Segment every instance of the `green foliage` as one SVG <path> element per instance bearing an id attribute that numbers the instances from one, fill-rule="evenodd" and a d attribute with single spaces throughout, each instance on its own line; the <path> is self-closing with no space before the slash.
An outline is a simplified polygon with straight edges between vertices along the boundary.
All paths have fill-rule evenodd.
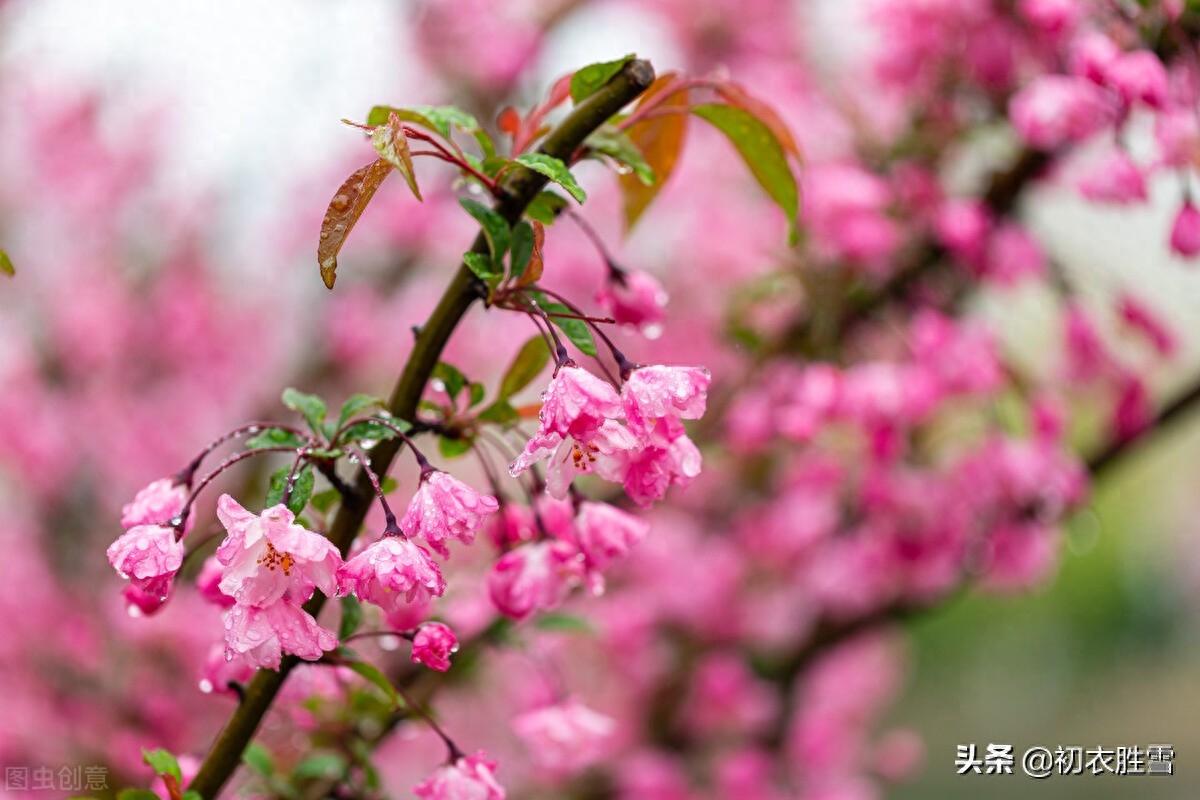
<path id="1" fill-rule="evenodd" d="M 150 751 L 142 748 L 143 761 L 148 765 L 159 775 L 171 775 L 177 782 L 182 783 L 182 775 L 176 757 L 168 751 L 160 748 Z"/>
<path id="2" fill-rule="evenodd" d="M 269 427 L 246 441 L 245 446 L 247 450 L 252 450 L 270 447 L 292 447 L 299 448 L 306 444 L 303 439 L 291 431 L 273 427 Z"/>
<path id="3" fill-rule="evenodd" d="M 551 191 L 543 191 L 537 195 L 531 203 L 527 206 L 525 214 L 531 219 L 546 225 L 552 224 L 561 210 L 567 206 L 567 201 L 559 195 Z"/>
<path id="4" fill-rule="evenodd" d="M 293 388 L 287 387 L 282 394 L 282 402 L 288 408 L 301 414 L 304 418 L 313 432 L 320 436 L 326 435 L 323 423 L 327 413 L 327 406 L 324 400 L 315 395 L 303 393 Z"/>
<path id="5" fill-rule="evenodd" d="M 337 426 L 341 429 L 351 418 L 368 408 L 386 408 L 386 402 L 380 398 L 367 394 L 359 393 L 348 398 L 340 410 Z"/>
<path id="6" fill-rule="evenodd" d="M 460 205 L 474 218 L 479 222 L 489 246 L 492 260 L 493 272 L 503 272 L 502 260 L 509 247 L 511 233 L 507 222 L 495 211 L 470 198 L 460 198 Z"/>
<path id="7" fill-rule="evenodd" d="M 592 64 L 584 67 L 575 72 L 571 79 L 570 86 L 570 94 L 574 102 L 578 104 L 601 88 L 629 62 L 635 58 L 635 54 L 630 54 L 622 58 L 612 61 Z"/>
<path id="8" fill-rule="evenodd" d="M 469 451 L 471 447 L 471 439 L 461 436 L 456 437 L 442 436 L 438 436 L 438 446 L 439 452 L 444 458 L 451 459 L 459 457 Z"/>
<path id="9" fill-rule="evenodd" d="M 0 272 L 2 272 L 10 277 L 15 275 L 15 267 L 9 255 L 2 249 L 0 249 Z"/>
<path id="10" fill-rule="evenodd" d="M 355 632 L 361 623 L 363 616 L 363 609 L 358 599 L 350 594 L 341 598 L 340 604 L 342 611 L 338 634 L 339 640 L 344 640 Z"/>
<path id="11" fill-rule="evenodd" d="M 546 312 L 553 324 L 560 329 L 567 338 L 583 353 L 590 356 L 597 356 L 597 350 L 592 333 L 586 322 L 577 318 L 577 315 L 561 303 L 549 301 L 543 293 L 531 290 L 528 294 L 535 299 L 542 310 Z M 569 316 L 554 316 L 560 314 Z"/>
<path id="12" fill-rule="evenodd" d="M 479 421 L 494 423 L 506 427 L 516 424 L 520 418 L 518 413 L 508 400 L 501 398 L 496 400 L 481 412 L 478 417 Z"/>
<path id="13" fill-rule="evenodd" d="M 547 613 L 539 616 L 535 623 L 536 627 L 542 630 L 557 631 L 595 635 L 595 629 L 587 620 L 579 616 L 565 613 Z"/>
<path id="14" fill-rule="evenodd" d="M 585 202 L 586 194 L 577 182 L 565 163 L 558 159 L 543 153 L 529 153 L 516 156 L 515 161 L 526 167 L 544 175 L 559 185 L 579 203 Z"/>
<path id="15" fill-rule="evenodd" d="M 527 386 L 546 366 L 551 355 L 544 338 L 540 335 L 531 338 L 523 345 L 506 372 L 501 381 L 498 398 L 507 399 Z"/>
<path id="16" fill-rule="evenodd" d="M 299 515 L 307 505 L 312 494 L 315 480 L 312 465 L 306 464 L 295 473 L 292 490 L 287 500 L 287 508 L 294 514 Z M 288 479 L 292 466 L 282 467 L 272 473 L 265 507 L 270 508 L 282 502 Z"/>
<path id="17" fill-rule="evenodd" d="M 512 230 L 510 250 L 510 272 L 515 277 L 519 277 L 524 271 L 534 253 L 535 237 L 532 226 L 527 222 L 523 220 L 517 223 Z"/>
<path id="18" fill-rule="evenodd" d="M 265 778 L 270 778 L 275 772 L 275 767 L 269 751 L 257 742 L 253 742 L 245 748 L 242 757 L 242 763 L 258 774 Z"/>
<path id="19" fill-rule="evenodd" d="M 438 362 L 431 374 L 431 380 L 438 380 L 444 385 L 447 396 L 453 401 L 469 382 L 461 371 L 447 362 Z"/>
<path id="20" fill-rule="evenodd" d="M 654 171 L 647 162 L 642 152 L 627 134 L 613 127 L 600 128 L 585 141 L 585 145 L 592 151 L 609 157 L 614 161 L 631 169 L 644 186 L 654 186 L 656 179 Z"/>

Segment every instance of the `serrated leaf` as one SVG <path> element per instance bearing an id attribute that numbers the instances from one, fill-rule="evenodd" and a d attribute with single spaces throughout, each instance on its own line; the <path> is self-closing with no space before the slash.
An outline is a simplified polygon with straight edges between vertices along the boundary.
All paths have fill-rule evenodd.
<path id="1" fill-rule="evenodd" d="M 768 126 L 748 111 L 734 106 L 721 104 L 707 104 L 693 108 L 692 112 L 721 131 L 734 145 L 753 176 L 771 198 L 785 213 L 789 228 L 789 241 L 795 243 L 798 237 L 797 216 L 799 209 L 799 190 L 782 145 Z"/>
<path id="2" fill-rule="evenodd" d="M 382 182 L 391 173 L 393 166 L 387 161 L 381 158 L 353 172 L 339 188 L 329 203 L 321 225 L 317 254 L 321 276 L 327 288 L 332 290 L 336 279 L 337 257 L 350 232 L 359 219 Z"/>
<path id="3" fill-rule="evenodd" d="M 380 157 L 386 161 L 401 173 L 417 200 L 423 201 L 417 184 L 411 155 L 406 136 L 402 131 L 399 118 L 395 113 L 391 113 L 387 123 L 377 126 L 371 136 L 372 143 Z"/>
<path id="4" fill-rule="evenodd" d="M 559 212 L 568 205 L 567 201 L 559 195 L 550 191 L 543 191 L 537 195 L 526 208 L 525 215 L 529 218 L 545 225 L 549 225 L 554 222 Z"/>
<path id="5" fill-rule="evenodd" d="M 361 623 L 363 616 L 363 609 L 358 599 L 352 595 L 348 595 L 341 598 L 340 604 L 342 612 L 338 634 L 339 640 L 344 640 L 355 632 Z"/>
<path id="6" fill-rule="evenodd" d="M 351 659 L 346 664 L 350 669 L 384 692 L 394 706 L 400 705 L 400 700 L 394 688 L 384 673 L 373 665 L 357 660 L 357 656 L 351 653 Z M 348 653 L 352 652 L 343 648 L 342 653 Z"/>
<path id="7" fill-rule="evenodd" d="M 472 407 L 482 402 L 486 397 L 486 387 L 481 383 L 473 382 L 468 385 L 469 397 L 469 407 Z"/>
<path id="8" fill-rule="evenodd" d="M 418 125 L 434 132 L 440 132 L 438 127 L 428 118 L 415 110 L 379 105 L 373 107 L 368 114 L 366 124 L 371 127 L 387 124 L 391 114 L 395 114 L 400 120 Z"/>
<path id="9" fill-rule="evenodd" d="M 344 774 L 347 768 L 347 761 L 342 755 L 331 753 L 325 753 L 312 756 L 299 763 L 293 771 L 293 778 L 301 780 L 324 779 L 336 778 Z"/>
<path id="10" fill-rule="evenodd" d="M 660 111 L 675 109 L 681 113 L 666 113 L 636 122 L 625 131 L 630 139 L 640 151 L 656 178 L 653 185 L 646 186 L 636 174 L 617 176 L 622 192 L 626 229 L 630 230 L 655 198 L 674 170 L 685 139 L 688 117 L 686 111 L 689 101 L 687 91 L 674 91 L 656 108 Z M 671 90 L 678 82 L 678 76 L 672 72 L 658 78 L 641 97 L 638 107 L 644 105 L 658 93 Z"/>
<path id="11" fill-rule="evenodd" d="M 629 62 L 635 58 L 635 54 L 630 54 L 622 58 L 612 61 L 592 64 L 577 70 L 571 78 L 570 83 L 570 95 L 574 103 L 578 104 L 601 88 Z"/>
<path id="12" fill-rule="evenodd" d="M 412 110 L 417 114 L 421 115 L 431 122 L 439 133 L 448 138 L 451 134 L 451 128 L 457 128 L 467 133 L 473 134 L 482 129 L 476 118 L 472 115 L 456 107 L 450 106 L 414 106 Z"/>
<path id="13" fill-rule="evenodd" d="M 252 742 L 244 749 L 241 762 L 265 778 L 270 778 L 275 772 L 273 760 L 269 752 L 261 745 L 256 742 Z"/>
<path id="14" fill-rule="evenodd" d="M 324 432 L 323 422 L 327 413 L 327 406 L 324 400 L 318 396 L 301 392 L 291 387 L 287 387 L 282 394 L 282 403 L 289 409 L 301 414 L 314 432 L 321 436 Z"/>
<path id="15" fill-rule="evenodd" d="M 544 338 L 539 335 L 528 340 L 522 347 L 501 380 L 498 398 L 507 399 L 524 388 L 544 370 L 549 361 L 550 353 Z"/>
<path id="16" fill-rule="evenodd" d="M 543 153 L 527 153 L 516 156 L 515 161 L 547 177 L 553 182 L 560 186 L 578 202 L 582 204 L 586 199 L 586 194 L 563 161 Z"/>
<path id="17" fill-rule="evenodd" d="M 175 756 L 167 750 L 161 748 L 150 751 L 142 748 L 143 761 L 148 765 L 159 775 L 172 775 L 177 782 L 182 782 L 182 776 L 179 765 Z"/>
<path id="18" fill-rule="evenodd" d="M 654 171 L 646 161 L 642 153 L 628 135 L 616 128 L 605 127 L 598 130 L 586 139 L 584 144 L 593 151 L 600 153 L 633 170 L 633 174 L 646 186 L 653 186 L 656 180 Z"/>
<path id="19" fill-rule="evenodd" d="M 353 395 L 345 401 L 339 413 L 338 428 L 340 428 L 361 411 L 370 407 L 386 408 L 386 402 L 381 398 L 363 393 Z"/>
<path id="20" fill-rule="evenodd" d="M 0 271 L 11 277 L 11 276 L 15 276 L 15 267 L 9 255 L 2 249 L 0 249 Z"/>
<path id="21" fill-rule="evenodd" d="M 498 399 L 478 414 L 478 420 L 493 423 L 506 427 L 516 424 L 520 419 L 519 413 L 506 399 Z"/>
<path id="22" fill-rule="evenodd" d="M 535 622 L 536 627 L 542 630 L 547 630 L 583 633 L 591 635 L 595 635 L 595 630 L 587 620 L 578 616 L 562 613 L 547 613 L 539 616 Z"/>
<path id="23" fill-rule="evenodd" d="M 444 436 L 438 436 L 438 446 L 439 452 L 444 458 L 451 459 L 459 457 L 468 452 L 471 448 L 471 440 L 465 436 L 461 436 L 453 438 Z"/>
<path id="24" fill-rule="evenodd" d="M 315 481 L 313 470 L 310 464 L 306 464 L 294 474 L 292 486 L 286 505 L 293 514 L 298 515 L 304 510 L 312 493 Z M 272 473 L 265 507 L 269 508 L 282 503 L 287 481 L 292 469 L 290 465 L 278 469 Z"/>
<path id="25" fill-rule="evenodd" d="M 479 222 L 489 245 L 494 265 L 501 265 L 501 260 L 509 247 L 511 233 L 508 223 L 497 212 L 470 198 L 460 198 L 460 205 L 474 218 Z M 501 266 L 494 271 L 503 271 Z"/>
<path id="26" fill-rule="evenodd" d="M 272 427 L 265 429 L 245 442 L 245 449 L 254 450 L 269 447 L 292 447 L 299 448 L 306 444 L 303 439 L 291 431 Z"/>
<path id="27" fill-rule="evenodd" d="M 463 262 L 476 276 L 485 281 L 497 274 L 498 274 L 490 257 L 471 251 L 463 253 Z"/>
<path id="28" fill-rule="evenodd" d="M 462 372 L 452 365 L 446 362 L 438 362 L 431 374 L 431 380 L 438 380 L 443 384 L 448 397 L 453 401 L 462 390 L 469 383 Z"/>

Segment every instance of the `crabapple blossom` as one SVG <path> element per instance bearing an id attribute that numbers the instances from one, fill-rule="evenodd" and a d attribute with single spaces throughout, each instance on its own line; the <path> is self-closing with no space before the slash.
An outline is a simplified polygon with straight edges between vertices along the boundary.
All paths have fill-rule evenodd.
<path id="1" fill-rule="evenodd" d="M 456 539 L 469 546 L 474 540 L 475 534 L 487 516 L 497 511 L 499 506 L 496 498 L 481 493 L 443 471 L 430 469 L 422 473 L 419 486 L 399 524 L 406 536 L 423 538 L 433 549 L 444 557 L 449 557 L 449 551 L 444 542 L 449 539 Z"/>
<path id="2" fill-rule="evenodd" d="M 310 615 L 289 599 L 283 597 L 265 607 L 236 604 L 226 612 L 225 621 L 226 659 L 242 659 L 253 666 L 275 669 L 279 668 L 283 652 L 308 660 L 318 660 L 323 653 L 337 647 L 338 641 L 334 634 L 320 626 Z"/>
<path id="3" fill-rule="evenodd" d="M 1148 196 L 1144 177 L 1141 170 L 1124 151 L 1118 150 L 1093 166 L 1091 170 L 1080 180 L 1079 189 L 1083 196 L 1092 201 L 1120 204 L 1145 201 Z"/>
<path id="4" fill-rule="evenodd" d="M 251 514 L 226 493 L 218 499 L 218 517 L 229 533 L 216 552 L 218 560 L 226 568 L 219 585 L 220 590 L 242 605 L 268 607 L 285 598 L 298 603 L 306 601 L 317 587 L 329 597 L 337 593 L 337 574 L 343 563 L 337 549 L 327 538 L 295 524 L 293 513 L 282 504 L 266 509 L 259 515 Z"/>
<path id="5" fill-rule="evenodd" d="M 134 616 L 150 616 L 159 610 L 166 602 L 169 597 L 170 586 L 166 594 L 150 593 L 132 584 L 122 589 L 122 596 L 125 601 L 130 614 Z"/>
<path id="6" fill-rule="evenodd" d="M 460 756 L 452 764 L 439 768 L 428 779 L 412 788 L 415 794 L 424 800 L 506 800 L 506 791 L 495 779 L 496 762 L 488 760 L 485 752 L 479 751 L 471 756 Z"/>
<path id="7" fill-rule="evenodd" d="M 603 571 L 613 562 L 623 557 L 647 535 L 651 525 L 645 520 L 622 510 L 610 504 L 585 501 L 580 504 L 574 527 L 576 542 L 586 559 L 589 569 Z"/>
<path id="8" fill-rule="evenodd" d="M 388 613 L 398 612 L 403 606 L 413 603 L 423 603 L 444 593 L 446 586 L 445 581 L 437 565 L 423 547 L 403 536 L 385 535 L 345 562 L 339 573 L 340 590 L 381 607 Z"/>
<path id="9" fill-rule="evenodd" d="M 1162 63 L 1155 54 L 1147 50 L 1139 50 L 1122 54 L 1108 63 L 1104 71 L 1107 83 L 1118 91 L 1126 103 L 1141 102 L 1153 108 L 1161 108 L 1167 100 L 1168 82 L 1167 73 Z"/>
<path id="10" fill-rule="evenodd" d="M 1190 200 L 1185 200 L 1174 220 L 1170 234 L 1170 245 L 1172 250 L 1179 255 L 1190 258 L 1200 254 L 1200 213 Z"/>
<path id="11" fill-rule="evenodd" d="M 551 496 L 560 499 L 565 497 L 569 486 L 576 475 L 594 473 L 609 481 L 620 482 L 625 478 L 629 458 L 641 448 L 639 440 L 628 428 L 613 420 L 607 420 L 597 428 L 577 436 L 562 436 L 554 432 L 542 437 L 538 434 L 528 442 L 525 449 L 510 467 L 510 473 L 515 477 L 542 459 L 548 459 L 546 469 L 546 486 Z"/>
<path id="12" fill-rule="evenodd" d="M 156 525 L 143 524 L 132 527 L 109 546 L 107 553 L 109 561 L 122 577 L 130 580 L 133 587 L 152 597 L 165 598 L 169 592 L 172 580 L 182 564 L 186 550 L 173 528 Z"/>
<path id="13" fill-rule="evenodd" d="M 1043 75 L 1034 79 L 1012 99 L 1010 106 L 1011 121 L 1018 133 L 1032 146 L 1047 149 L 1052 149 L 1071 142 L 1077 142 L 1100 130 L 1115 117 L 1116 109 L 1102 89 L 1086 79 L 1062 75 Z"/>
<path id="14" fill-rule="evenodd" d="M 522 713 L 513 719 L 511 724 L 515 733 L 521 738 L 535 763 L 555 773 L 575 773 L 602 758 L 617 729 L 617 721 L 589 708 L 576 698 L 569 698 L 558 703 Z"/>
<path id="15" fill-rule="evenodd" d="M 413 664 L 421 664 L 438 671 L 444 672 L 450 668 L 450 655 L 458 650 L 458 642 L 452 630 L 442 623 L 430 622 L 420 626 L 413 639 L 411 659 Z"/>
<path id="16" fill-rule="evenodd" d="M 706 407 L 707 391 L 712 377 L 706 368 L 694 367 L 645 366 L 633 370 L 622 388 L 621 394 L 628 426 L 634 433 L 644 437 L 655 427 L 655 422 L 660 419 L 698 419 L 703 416 Z"/>
<path id="17" fill-rule="evenodd" d="M 623 418 L 623 407 L 616 390 L 608 383 L 571 362 L 567 362 L 559 367 L 543 395 L 543 404 L 539 414 L 540 424 L 536 438 L 544 438 L 550 435 L 579 437 L 592 432 L 606 421 Z"/>
<path id="18" fill-rule="evenodd" d="M 629 452 L 624 471 L 623 485 L 628 496 L 641 507 L 648 507 L 652 502 L 662 499 L 670 486 L 686 486 L 700 473 L 702 460 L 699 450 L 688 436 L 682 433 L 662 435 L 661 431 L 667 428 L 666 420 L 660 420 L 654 431 L 659 443 L 647 445 L 636 452 Z"/>
<path id="19" fill-rule="evenodd" d="M 635 326 L 651 339 L 659 331 L 665 315 L 663 309 L 669 297 L 660 282 L 650 274 L 640 270 L 622 272 L 610 277 L 604 287 L 597 293 L 595 298 L 600 307 L 619 324 Z"/>
<path id="20" fill-rule="evenodd" d="M 178 516 L 185 507 L 189 492 L 186 485 L 171 478 L 164 478 L 155 481 L 138 491 L 133 500 L 122 508 L 121 525 L 127 529 L 141 525 L 165 525 Z"/>
<path id="21" fill-rule="evenodd" d="M 519 546 L 505 554 L 492 566 L 487 578 L 488 591 L 494 605 L 502 614 L 517 619 L 524 618 L 535 611 L 553 609 L 563 601 L 570 589 L 579 584 L 583 575 L 583 556 L 575 546 L 567 542 L 546 540 Z"/>

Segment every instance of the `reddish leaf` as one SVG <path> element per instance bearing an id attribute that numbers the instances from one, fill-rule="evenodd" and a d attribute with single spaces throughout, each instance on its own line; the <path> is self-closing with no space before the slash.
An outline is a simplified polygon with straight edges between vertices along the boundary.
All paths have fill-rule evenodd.
<path id="1" fill-rule="evenodd" d="M 552 88 L 545 103 L 544 108 L 548 110 L 557 106 L 565 101 L 570 95 L 570 88 L 574 73 L 563 76 L 558 80 Z"/>
<path id="2" fill-rule="evenodd" d="M 389 162 L 381 158 L 353 172 L 340 187 L 330 202 L 322 222 L 317 254 L 322 278 L 327 288 L 332 289 L 336 279 L 337 257 L 348 235 L 366 208 L 377 189 L 393 168 Z"/>
<path id="3" fill-rule="evenodd" d="M 797 158 L 803 158 L 800 149 L 785 122 L 771 106 L 746 92 L 744 88 L 738 84 L 730 82 L 718 86 L 716 90 L 726 101 L 758 118 L 777 138 L 786 153 Z"/>
<path id="4" fill-rule="evenodd" d="M 542 255 L 545 236 L 545 228 L 541 222 L 533 221 L 532 225 L 534 236 L 534 242 L 532 255 L 518 282 L 518 287 L 523 287 L 535 283 L 542 276 L 544 269 L 543 255 Z"/>
<path id="5" fill-rule="evenodd" d="M 388 123 L 376 127 L 372 135 L 372 142 L 379 156 L 400 172 L 416 198 L 422 200 L 416 181 L 410 150 L 398 116 L 395 112 L 389 112 Z"/>
<path id="6" fill-rule="evenodd" d="M 512 137 L 516 136 L 520 130 L 521 120 L 519 113 L 513 107 L 506 107 L 500 114 L 497 120 L 497 124 L 500 131 Z"/>
<path id="7" fill-rule="evenodd" d="M 673 170 L 684 141 L 688 115 L 683 113 L 658 115 L 634 123 L 625 132 L 642 153 L 657 179 L 648 187 L 634 174 L 618 176 L 622 193 L 627 232 L 631 229 L 663 186 Z M 677 81 L 677 74 L 669 73 L 658 78 L 642 97 L 639 107 Z M 680 91 L 663 101 L 655 111 L 674 108 L 685 112 L 688 106 L 687 91 Z"/>

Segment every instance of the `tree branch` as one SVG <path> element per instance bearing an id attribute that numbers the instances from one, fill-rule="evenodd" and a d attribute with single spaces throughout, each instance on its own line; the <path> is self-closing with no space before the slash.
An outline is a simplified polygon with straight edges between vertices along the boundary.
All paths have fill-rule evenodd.
<path id="1" fill-rule="evenodd" d="M 413 421 L 419 400 L 449 338 L 471 305 L 486 294 L 486 289 L 466 265 L 462 263 L 425 325 L 419 330 L 412 353 L 397 382 L 389 400 L 389 411 L 398 418 Z M 260 669 L 245 691 L 245 696 L 218 737 L 195 778 L 187 788 L 210 800 L 218 795 L 239 764 L 242 755 L 291 670 L 301 661 L 290 655 L 283 660 L 278 671 Z M 648 88 L 655 78 L 650 62 L 635 59 L 624 66 L 607 84 L 577 106 L 544 140 L 539 150 L 569 164 L 587 136 Z M 328 538 L 345 554 L 358 533 L 374 498 L 368 474 L 360 468 L 332 523 Z M 511 224 L 520 219 L 528 205 L 547 184 L 548 178 L 521 165 L 514 165 L 504 176 L 495 210 Z M 382 442 L 368 453 L 373 468 L 381 474 L 386 472 L 401 446 L 395 439 Z M 315 617 L 327 598 L 318 593 L 304 607 Z M 472 252 L 487 254 L 489 245 L 481 232 L 473 243 Z"/>

